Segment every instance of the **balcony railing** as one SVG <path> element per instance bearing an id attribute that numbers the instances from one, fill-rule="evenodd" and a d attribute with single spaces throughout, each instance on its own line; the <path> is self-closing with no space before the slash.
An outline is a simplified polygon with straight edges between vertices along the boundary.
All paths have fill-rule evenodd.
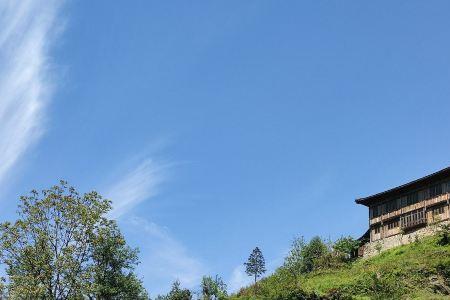
<path id="1" fill-rule="evenodd" d="M 385 221 L 393 218 L 398 217 L 403 214 L 412 212 L 426 207 L 431 206 L 448 201 L 450 198 L 450 191 L 449 193 L 443 194 L 436 197 L 419 202 L 399 209 L 395 211 L 391 212 L 385 212 L 384 211 L 382 215 L 376 217 L 372 217 L 370 220 L 370 225 L 372 225 L 380 222 L 381 221 Z"/>
<path id="2" fill-rule="evenodd" d="M 426 225 L 427 221 L 426 217 L 426 213 L 424 209 L 419 209 L 421 210 L 414 211 L 404 215 L 400 217 L 400 224 L 401 228 L 407 230 L 407 229 L 423 225 Z"/>

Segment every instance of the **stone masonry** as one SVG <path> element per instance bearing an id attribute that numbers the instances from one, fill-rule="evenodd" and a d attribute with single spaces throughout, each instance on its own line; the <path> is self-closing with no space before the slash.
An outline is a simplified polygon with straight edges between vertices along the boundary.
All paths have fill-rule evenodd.
<path id="1" fill-rule="evenodd" d="M 443 221 L 438 223 L 432 224 L 409 233 L 395 235 L 371 242 L 364 245 L 364 253 L 363 257 L 366 258 L 371 257 L 383 251 L 402 245 L 408 244 L 420 238 L 434 234 L 441 224 L 449 224 L 450 221 Z"/>

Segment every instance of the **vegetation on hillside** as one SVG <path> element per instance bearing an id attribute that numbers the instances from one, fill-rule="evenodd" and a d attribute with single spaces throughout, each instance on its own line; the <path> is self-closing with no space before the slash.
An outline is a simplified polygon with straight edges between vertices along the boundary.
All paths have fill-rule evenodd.
<path id="1" fill-rule="evenodd" d="M 301 238 L 294 241 L 291 251 L 286 260 L 285 265 L 281 267 L 272 275 L 259 281 L 257 296 L 251 287 L 244 288 L 229 299 L 235 300 L 260 299 L 405 299 L 449 299 L 450 289 L 450 231 L 448 226 L 443 226 L 437 235 L 420 240 L 416 239 L 413 243 L 395 248 L 368 259 L 353 259 L 351 255 L 354 242 L 351 238 L 341 239 L 334 244 L 326 244 L 319 238 L 315 238 L 309 243 L 305 243 Z"/>
<path id="2" fill-rule="evenodd" d="M 17 221 L 0 223 L 0 260 L 6 268 L 6 276 L 0 283 L 1 292 L 0 298 L 19 299 L 150 299 L 134 269 L 138 262 L 138 251 L 129 247 L 115 222 L 107 218 L 112 204 L 95 192 L 80 194 L 66 183 L 62 183 L 41 192 L 33 191 L 28 195 L 21 197 Z M 343 237 L 334 242 L 326 241 L 317 236 L 307 242 L 301 236 L 294 240 L 282 266 L 271 275 L 258 281 L 265 272 L 265 260 L 259 247 L 254 249 L 245 265 L 247 274 L 255 280 L 253 285 L 242 289 L 229 297 L 226 285 L 220 276 L 204 276 L 199 284 L 199 289 L 192 291 L 182 287 L 178 280 L 174 283 L 169 293 L 155 298 L 162 300 L 243 300 L 266 299 L 282 300 L 323 299 L 450 299 L 450 225 L 440 225 L 437 234 L 387 251 L 369 259 L 359 259 L 355 257 L 359 242 L 350 237 Z"/>
<path id="3" fill-rule="evenodd" d="M 389 250 L 369 259 L 363 259 L 355 257 L 360 242 L 350 237 L 343 237 L 334 242 L 325 241 L 319 237 L 314 237 L 307 243 L 303 237 L 295 238 L 282 266 L 277 269 L 274 274 L 268 276 L 230 296 L 226 295 L 226 286 L 220 278 L 216 276 L 216 281 L 221 283 L 221 293 L 209 293 L 208 290 L 218 291 L 217 286 L 209 289 L 205 286 L 215 286 L 211 278 L 202 280 L 201 289 L 195 292 L 180 288 L 179 282 L 175 283 L 170 293 L 156 299 L 171 300 L 188 300 L 192 299 L 211 300 L 255 300 L 259 299 L 288 300 L 376 299 L 450 299 L 450 225 L 441 225 L 436 235 L 422 239 L 414 238 L 412 243 Z M 244 265 L 251 266 L 249 276 L 255 277 L 255 266 L 259 266 L 257 274 L 262 274 L 265 269 L 262 253 L 259 249 L 252 252 L 249 259 Z"/>

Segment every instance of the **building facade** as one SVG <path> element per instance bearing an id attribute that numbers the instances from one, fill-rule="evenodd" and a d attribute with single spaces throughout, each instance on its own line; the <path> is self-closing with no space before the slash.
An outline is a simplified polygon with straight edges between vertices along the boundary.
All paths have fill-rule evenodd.
<path id="1" fill-rule="evenodd" d="M 368 197 L 360 198 L 355 200 L 356 204 L 366 205 L 369 209 L 369 229 L 364 238 L 367 242 L 360 250 L 360 255 L 365 256 L 371 256 L 383 250 L 391 248 L 408 242 L 418 237 L 431 234 L 435 231 L 436 225 L 442 222 L 448 222 L 450 215 L 449 197 L 450 193 L 450 167 L 435 173 L 394 188 Z"/>

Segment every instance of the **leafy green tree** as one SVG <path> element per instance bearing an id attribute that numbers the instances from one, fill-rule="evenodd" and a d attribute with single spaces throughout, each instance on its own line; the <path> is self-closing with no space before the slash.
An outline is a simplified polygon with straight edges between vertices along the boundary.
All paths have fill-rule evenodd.
<path id="1" fill-rule="evenodd" d="M 173 284 L 170 292 L 166 295 L 161 295 L 157 296 L 156 300 L 191 300 L 192 298 L 192 293 L 187 289 L 182 289 L 179 280 L 176 280 Z"/>
<path id="2" fill-rule="evenodd" d="M 355 257 L 359 246 L 359 241 L 349 236 L 347 237 L 342 237 L 337 240 L 332 246 L 334 251 L 343 256 L 345 260 L 349 260 Z"/>
<path id="3" fill-rule="evenodd" d="M 309 243 L 305 246 L 302 252 L 303 260 L 304 262 L 302 271 L 306 273 L 313 271 L 316 265 L 317 260 L 326 255 L 329 251 L 327 246 L 320 237 L 316 236 L 311 239 Z"/>
<path id="4" fill-rule="evenodd" d="M 133 271 L 138 262 L 138 249 L 132 249 L 128 246 L 115 221 L 108 221 L 107 224 L 99 229 L 92 256 L 94 263 L 94 294 L 96 299 L 149 299 L 148 295 L 141 282 L 136 276 Z"/>
<path id="5" fill-rule="evenodd" d="M 300 274 L 303 268 L 304 261 L 303 260 L 303 253 L 306 246 L 305 238 L 301 237 L 297 237 L 292 241 L 291 248 L 288 254 L 284 260 L 284 268 L 290 272 L 296 279 L 299 274 Z"/>
<path id="6" fill-rule="evenodd" d="M 202 279 L 201 285 L 202 299 L 205 300 L 219 300 L 226 299 L 227 296 L 226 285 L 223 281 L 222 278 L 216 275 L 215 279 L 214 279 L 210 276 L 204 276 Z"/>
<path id="7" fill-rule="evenodd" d="M 135 263 L 134 254 L 128 250 L 123 241 L 115 245 L 117 252 L 107 252 L 108 244 L 118 242 L 118 228 L 105 217 L 111 207 L 110 201 L 103 199 L 97 192 L 91 192 L 81 195 L 72 187 L 68 186 L 66 182 L 61 181 L 60 185 L 38 192 L 34 190 L 27 196 L 21 197 L 18 213 L 18 220 L 13 223 L 5 222 L 0 225 L 0 246 L 2 262 L 6 265 L 8 295 L 10 299 L 76 299 L 95 298 L 99 299 L 108 288 L 107 281 L 112 277 L 121 275 L 111 281 L 126 281 L 123 277 L 130 276 L 126 287 L 134 289 L 139 286 L 143 289 L 138 280 L 134 280 L 130 272 L 124 273 L 108 270 L 117 262 L 125 269 Z M 107 299 L 117 299 L 111 296 Z"/>
<path id="8" fill-rule="evenodd" d="M 302 271 L 304 267 L 304 257 L 303 257 L 305 246 L 306 248 L 306 243 L 303 237 L 296 237 L 293 241 L 290 248 L 289 252 L 284 261 L 283 267 L 290 272 L 290 273 L 296 280 Z"/>
<path id="9" fill-rule="evenodd" d="M 254 277 L 255 295 L 257 291 L 257 278 L 259 277 L 266 272 L 265 264 L 265 260 L 261 251 L 257 246 L 252 252 L 249 257 L 247 262 L 243 264 L 246 266 L 246 271 L 247 275 L 252 276 Z"/>

